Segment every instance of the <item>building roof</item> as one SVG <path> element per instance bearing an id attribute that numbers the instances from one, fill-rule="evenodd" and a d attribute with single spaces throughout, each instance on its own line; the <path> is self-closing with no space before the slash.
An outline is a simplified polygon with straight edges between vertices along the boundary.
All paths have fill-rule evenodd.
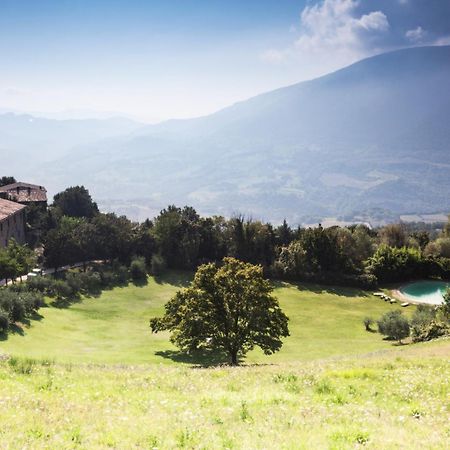
<path id="1" fill-rule="evenodd" d="M 12 184 L 11 184 L 0 187 L 0 193 L 6 192 L 11 199 L 17 202 L 23 203 L 34 202 L 47 202 L 47 192 L 45 187 L 27 183 L 21 182 L 17 182 Z"/>
<path id="2" fill-rule="evenodd" d="M 3 199 L 0 198 L 0 222 L 4 221 L 4 220 L 13 215 L 21 211 L 27 207 L 23 205 L 18 203 Z"/>

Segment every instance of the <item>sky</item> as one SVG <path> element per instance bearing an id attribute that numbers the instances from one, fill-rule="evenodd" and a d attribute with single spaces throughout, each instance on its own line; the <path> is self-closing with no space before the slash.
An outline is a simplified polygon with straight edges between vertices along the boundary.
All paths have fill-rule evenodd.
<path id="1" fill-rule="evenodd" d="M 0 0 L 0 111 L 17 111 L 38 112 L 57 117 L 74 117 L 122 115 L 153 123 L 172 118 L 185 118 L 205 115 L 254 95 L 331 72 L 363 58 L 387 51 L 413 46 L 450 44 L 450 0 L 83 0 Z"/>

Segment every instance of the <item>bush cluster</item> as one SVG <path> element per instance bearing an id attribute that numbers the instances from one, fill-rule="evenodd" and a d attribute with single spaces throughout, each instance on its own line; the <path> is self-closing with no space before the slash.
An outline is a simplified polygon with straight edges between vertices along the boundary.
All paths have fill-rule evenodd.
<path id="1" fill-rule="evenodd" d="M 36 292 L 24 291 L 18 291 L 10 288 L 0 289 L 0 333 L 6 333 L 10 327 L 11 324 L 18 322 L 22 322 L 28 319 L 44 305 L 44 300 L 42 294 Z"/>
<path id="2" fill-rule="evenodd" d="M 446 302 L 443 306 L 437 307 L 426 305 L 418 305 L 410 321 L 397 310 L 388 312 L 381 317 L 377 322 L 379 332 L 384 335 L 389 339 L 398 340 L 399 342 L 410 335 L 413 342 L 427 341 L 438 338 L 442 336 L 450 334 L 450 320 L 446 313 Z M 367 331 L 371 326 L 368 318 L 363 321 Z"/>
<path id="3" fill-rule="evenodd" d="M 136 257 L 131 261 L 130 268 L 130 274 L 132 279 L 136 281 L 146 279 L 147 275 L 147 271 L 145 259 L 144 257 Z"/>
<path id="4" fill-rule="evenodd" d="M 81 295 L 99 295 L 102 290 L 127 283 L 129 278 L 129 268 L 115 262 L 107 266 L 103 265 L 93 266 L 84 272 L 72 271 L 57 274 L 57 277 L 51 276 L 42 276 L 30 278 L 24 283 L 16 284 L 0 289 L 0 333 L 7 333 L 12 323 L 21 322 L 31 317 L 39 308 L 45 304 L 44 297 L 49 297 L 57 300 L 66 302 L 77 298 Z M 130 269 L 133 277 L 140 277 L 142 273 L 146 274 L 145 261 L 141 259 L 137 259 Z"/>
<path id="5" fill-rule="evenodd" d="M 84 272 L 70 271 L 66 273 L 58 274 L 58 278 L 52 277 L 36 277 L 28 280 L 25 286 L 28 290 L 42 293 L 44 295 L 52 298 L 61 299 L 69 299 L 78 297 L 80 295 L 98 295 L 102 289 L 124 284 L 128 281 L 128 269 L 122 265 L 115 263 L 110 266 L 101 266 L 93 267 Z"/>

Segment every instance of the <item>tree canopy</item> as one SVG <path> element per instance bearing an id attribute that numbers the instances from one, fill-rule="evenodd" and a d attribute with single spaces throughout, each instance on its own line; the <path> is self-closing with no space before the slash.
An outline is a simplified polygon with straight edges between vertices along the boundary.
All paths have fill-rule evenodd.
<path id="1" fill-rule="evenodd" d="M 12 176 L 4 176 L 0 177 L 0 187 L 5 186 L 7 185 L 16 183 L 16 179 Z"/>
<path id="2" fill-rule="evenodd" d="M 66 215 L 72 217 L 83 217 L 92 218 L 99 212 L 97 204 L 92 199 L 87 189 L 83 186 L 68 187 L 66 190 L 55 195 L 53 206 L 60 209 L 63 215 Z"/>
<path id="3" fill-rule="evenodd" d="M 205 264 L 199 267 L 191 284 L 188 288 L 181 290 L 167 303 L 164 317 L 151 319 L 150 324 L 153 332 L 167 330 L 172 331 L 171 341 L 184 351 L 191 351 L 199 349 L 209 349 L 225 351 L 229 355 L 231 364 L 237 364 L 239 355 L 243 356 L 256 346 L 261 348 L 265 354 L 272 354 L 282 347 L 282 338 L 288 336 L 288 318 L 282 311 L 277 300 L 272 294 L 273 289 L 268 280 L 264 279 L 262 267 L 246 263 L 229 257 L 223 259 L 222 264 Z"/>
<path id="4" fill-rule="evenodd" d="M 394 339 L 401 343 L 401 340 L 409 336 L 410 332 L 410 325 L 408 319 L 402 315 L 401 311 L 396 310 L 394 311 L 390 311 L 384 314 L 378 322 L 378 328 L 380 333 L 386 336 L 391 339 Z"/>
<path id="5" fill-rule="evenodd" d="M 18 277 L 28 273 L 32 268 L 36 261 L 34 253 L 27 245 L 19 245 L 14 239 L 10 239 L 6 248 L 0 248 L 0 280 L 5 279 L 10 279 L 14 280 Z"/>

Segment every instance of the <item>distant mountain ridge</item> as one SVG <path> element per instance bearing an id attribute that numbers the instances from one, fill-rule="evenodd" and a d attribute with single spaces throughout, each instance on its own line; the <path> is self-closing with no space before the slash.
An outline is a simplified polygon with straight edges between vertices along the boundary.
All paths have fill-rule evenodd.
<path id="1" fill-rule="evenodd" d="M 306 217 L 343 216 L 371 208 L 387 209 L 399 214 L 432 212 L 450 210 L 450 46 L 405 49 L 372 57 L 320 78 L 279 89 L 236 104 L 209 116 L 196 119 L 169 121 L 158 125 L 139 127 L 106 139 L 77 144 L 77 150 L 42 166 L 38 169 L 56 186 L 84 183 L 99 198 L 120 200 L 135 199 L 133 203 L 156 208 L 170 203 L 191 204 L 204 213 L 229 215 L 236 212 L 272 220 L 302 221 Z"/>

